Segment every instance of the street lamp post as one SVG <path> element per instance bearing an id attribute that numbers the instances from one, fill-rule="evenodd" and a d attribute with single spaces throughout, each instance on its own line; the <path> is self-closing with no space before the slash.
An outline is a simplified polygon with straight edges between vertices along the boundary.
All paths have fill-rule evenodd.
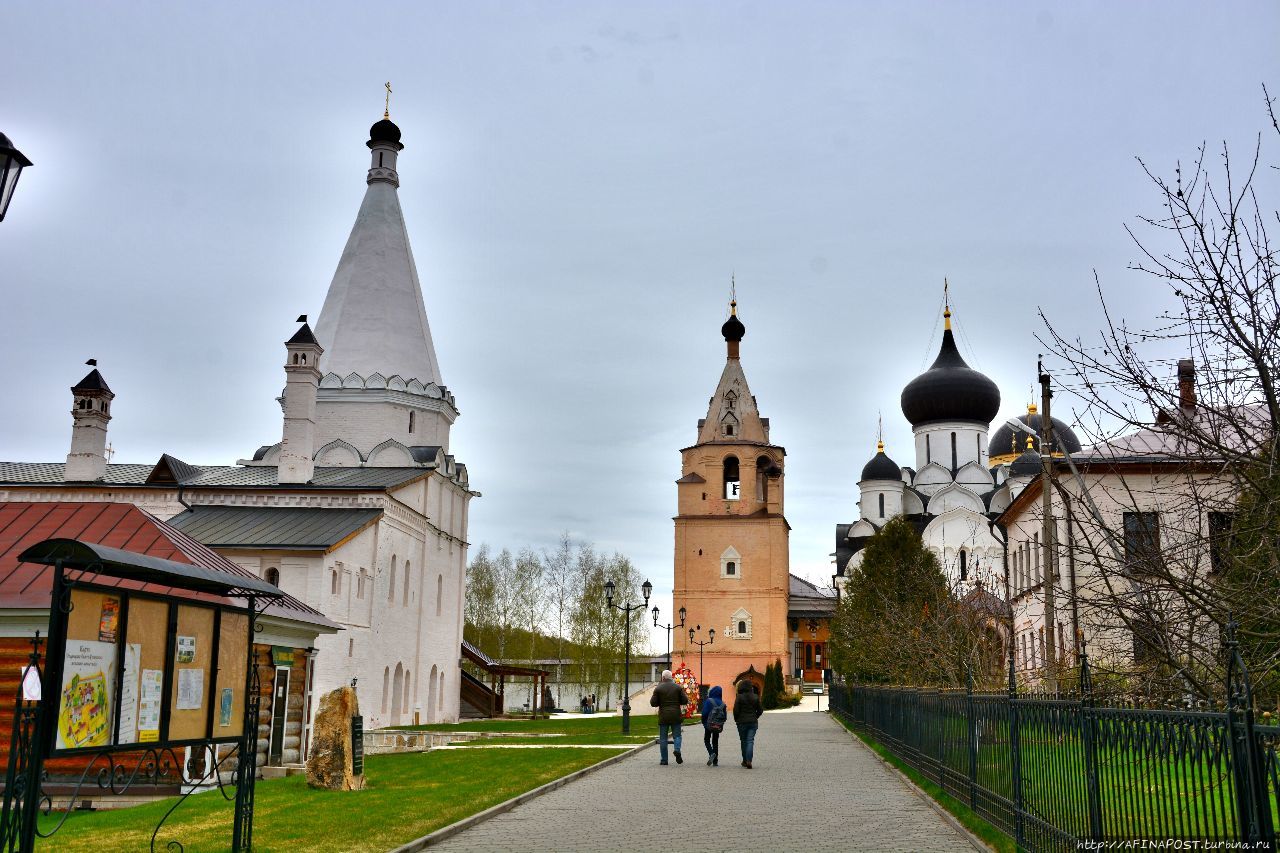
<path id="1" fill-rule="evenodd" d="M 18 180 L 24 168 L 32 165 L 31 161 L 14 147 L 6 135 L 0 132 L 0 221 L 3 220 Z"/>
<path id="2" fill-rule="evenodd" d="M 630 635 L 630 613 L 647 608 L 653 586 L 647 579 L 642 585 L 644 603 L 632 605 L 629 600 L 624 604 L 614 604 L 613 599 L 616 587 L 613 581 L 606 582 L 605 589 L 607 606 L 622 611 L 624 615 L 624 683 L 622 710 L 622 734 L 629 734 L 630 705 L 629 700 Z"/>
<path id="3" fill-rule="evenodd" d="M 660 625 L 658 621 L 660 611 L 658 607 L 654 606 L 651 611 L 653 616 L 653 623 L 655 627 L 664 628 L 667 633 L 667 668 L 670 669 L 672 664 L 671 651 L 671 633 L 674 628 L 681 628 L 685 627 L 686 611 L 685 607 L 681 607 L 678 612 L 680 618 L 678 623 L 664 625 Z"/>
<path id="4" fill-rule="evenodd" d="M 706 641 L 698 641 L 694 639 L 696 630 L 701 630 L 701 626 L 699 625 L 694 628 L 689 628 L 689 634 L 690 644 L 699 646 L 699 658 L 700 666 L 699 679 L 700 685 L 705 684 L 703 651 L 705 646 L 713 644 L 715 635 L 715 628 L 709 629 L 708 633 L 709 639 Z"/>

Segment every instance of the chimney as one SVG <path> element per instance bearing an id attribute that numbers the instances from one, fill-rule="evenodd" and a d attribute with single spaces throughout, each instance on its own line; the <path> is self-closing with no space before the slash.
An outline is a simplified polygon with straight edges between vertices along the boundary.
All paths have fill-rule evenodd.
<path id="1" fill-rule="evenodd" d="M 306 321 L 306 314 L 297 318 L 303 325 L 286 344 L 287 349 L 283 436 L 278 471 L 278 483 L 283 484 L 301 484 L 310 482 L 314 471 L 315 415 L 319 381 L 322 375 L 318 367 L 320 356 L 323 351 Z"/>
<path id="2" fill-rule="evenodd" d="M 1180 359 L 1178 365 L 1179 405 L 1182 410 L 1189 413 L 1196 408 L 1195 375 L 1194 359 Z"/>
<path id="3" fill-rule="evenodd" d="M 104 478 L 107 464 L 106 455 L 107 429 L 111 417 L 110 408 L 114 395 L 96 368 L 96 359 L 90 359 L 86 362 L 92 369 L 82 380 L 70 389 L 73 395 L 73 428 L 70 452 L 67 456 L 63 480 L 69 482 L 84 482 L 99 481 Z"/>

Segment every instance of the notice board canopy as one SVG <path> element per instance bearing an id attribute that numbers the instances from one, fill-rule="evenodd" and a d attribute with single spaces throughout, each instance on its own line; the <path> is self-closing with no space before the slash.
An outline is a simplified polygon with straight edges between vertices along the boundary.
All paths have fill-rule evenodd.
<path id="1" fill-rule="evenodd" d="M 50 539 L 33 545 L 19 555 L 19 561 L 54 566 L 60 559 L 65 569 L 86 569 L 90 567 L 99 575 L 225 596 L 255 596 L 271 598 L 281 597 L 281 589 L 263 580 L 236 575 L 197 565 L 179 562 L 71 539 Z"/>

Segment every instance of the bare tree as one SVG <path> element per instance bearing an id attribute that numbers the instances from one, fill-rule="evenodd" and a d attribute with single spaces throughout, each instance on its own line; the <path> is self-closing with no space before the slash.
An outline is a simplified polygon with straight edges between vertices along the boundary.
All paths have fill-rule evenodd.
<path id="1" fill-rule="evenodd" d="M 560 686 L 563 682 L 563 662 L 565 654 L 565 634 L 575 589 L 574 554 L 575 544 L 566 530 L 561 536 L 555 550 L 542 554 L 543 574 L 547 597 L 549 628 L 554 624 L 557 662 L 556 667 L 557 703 L 563 703 L 563 698 L 560 694 Z"/>
<path id="2" fill-rule="evenodd" d="M 1273 100 L 1263 88 L 1270 127 L 1243 162 L 1233 158 L 1225 142 L 1215 153 L 1202 144 L 1190 165 L 1176 164 L 1169 179 L 1139 159 L 1161 208 L 1128 230 L 1141 257 L 1131 268 L 1149 278 L 1154 303 L 1163 299 L 1175 307 L 1136 327 L 1114 313 L 1095 275 L 1105 323 L 1096 340 L 1078 338 L 1042 315 L 1048 331 L 1041 339 L 1054 355 L 1065 390 L 1075 398 L 1077 421 L 1095 446 L 1084 453 L 1081 479 L 1069 475 L 1058 482 L 1068 513 L 1058 540 L 1060 564 L 1081 567 L 1073 594 L 1095 662 L 1138 679 L 1135 685 L 1148 691 L 1207 697 L 1221 695 L 1224 661 L 1220 646 L 1220 626 L 1235 619 L 1256 681 L 1274 687 L 1280 660 L 1280 488 L 1277 484 L 1277 425 L 1280 421 L 1280 307 L 1276 292 L 1278 259 L 1267 232 L 1280 221 L 1274 197 L 1276 175 L 1264 163 L 1264 143 L 1280 141 Z"/>

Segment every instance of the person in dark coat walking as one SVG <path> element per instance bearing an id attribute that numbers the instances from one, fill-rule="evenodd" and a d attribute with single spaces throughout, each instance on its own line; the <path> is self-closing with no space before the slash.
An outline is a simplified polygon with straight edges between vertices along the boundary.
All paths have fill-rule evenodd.
<path id="1" fill-rule="evenodd" d="M 727 717 L 727 709 L 722 699 L 722 688 L 718 685 L 712 687 L 700 710 L 701 718 L 704 731 L 704 745 L 708 754 L 707 762 L 708 766 L 718 766 L 718 745 L 720 734 Z"/>
<path id="2" fill-rule="evenodd" d="M 673 681 L 671 670 L 663 670 L 660 682 L 651 696 L 650 705 L 658 708 L 660 759 L 660 765 L 668 765 L 668 753 L 667 736 L 669 732 L 673 735 L 674 754 L 677 765 L 682 763 L 681 747 L 682 743 L 681 728 L 684 715 L 684 708 L 689 702 L 687 695 L 683 689 Z"/>
<path id="3" fill-rule="evenodd" d="M 745 679 L 738 684 L 733 714 L 741 742 L 742 766 L 751 770 L 754 748 L 754 743 L 758 727 L 758 721 L 763 712 L 763 707 L 752 682 Z"/>

